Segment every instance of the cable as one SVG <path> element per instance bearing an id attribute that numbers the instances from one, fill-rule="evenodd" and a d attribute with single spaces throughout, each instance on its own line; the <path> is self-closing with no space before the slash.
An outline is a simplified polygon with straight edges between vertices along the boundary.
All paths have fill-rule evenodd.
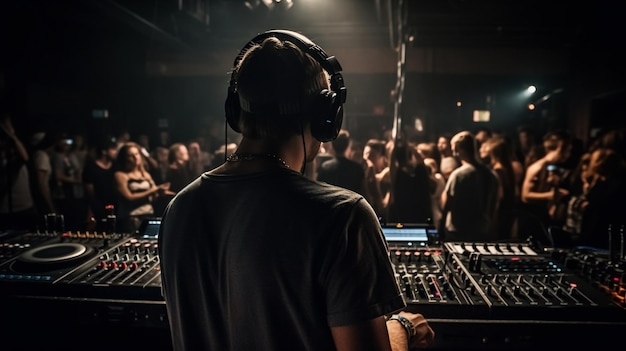
<path id="1" fill-rule="evenodd" d="M 303 147 L 304 157 L 303 163 L 301 169 L 301 174 L 304 175 L 306 170 L 307 156 L 306 149 L 306 145 L 304 135 L 304 131 L 302 119 L 300 119 L 301 137 Z"/>

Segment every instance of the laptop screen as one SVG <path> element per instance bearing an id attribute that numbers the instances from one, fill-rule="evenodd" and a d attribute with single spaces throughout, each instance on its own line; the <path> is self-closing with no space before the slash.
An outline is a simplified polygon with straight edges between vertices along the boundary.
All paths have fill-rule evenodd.
<path id="1" fill-rule="evenodd" d="M 403 243 L 412 246 L 425 246 L 429 243 L 428 226 L 417 226 L 403 225 L 401 226 L 383 226 L 382 229 L 387 242 L 394 243 Z"/>
<path id="2" fill-rule="evenodd" d="M 154 238 L 154 239 L 158 238 L 159 231 L 161 222 L 161 218 L 148 218 L 143 221 L 138 231 L 142 238 L 150 239 Z"/>

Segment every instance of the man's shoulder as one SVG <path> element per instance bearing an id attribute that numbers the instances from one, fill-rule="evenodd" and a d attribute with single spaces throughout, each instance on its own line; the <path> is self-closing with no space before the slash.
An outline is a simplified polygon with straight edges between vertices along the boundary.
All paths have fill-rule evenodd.
<path id="1" fill-rule="evenodd" d="M 364 174 L 365 170 L 365 169 L 362 164 L 354 160 L 346 158 L 347 164 L 348 164 L 354 169 L 358 169 L 363 171 Z"/>
<path id="2" fill-rule="evenodd" d="M 320 164 L 320 169 L 327 169 L 336 167 L 336 166 L 338 163 L 338 158 L 333 156 L 334 157 L 327 158 L 322 160 Z"/>
<path id="3" fill-rule="evenodd" d="M 531 163 L 527 168 L 528 171 L 533 172 L 537 172 L 539 171 L 546 166 L 547 162 L 548 163 L 545 158 L 541 158 Z"/>
<path id="4" fill-rule="evenodd" d="M 363 173 L 365 172 L 363 166 L 357 162 L 351 159 L 344 157 L 337 157 L 335 162 L 338 167 L 345 170 L 348 169 L 354 171 L 358 169 L 363 171 Z"/>

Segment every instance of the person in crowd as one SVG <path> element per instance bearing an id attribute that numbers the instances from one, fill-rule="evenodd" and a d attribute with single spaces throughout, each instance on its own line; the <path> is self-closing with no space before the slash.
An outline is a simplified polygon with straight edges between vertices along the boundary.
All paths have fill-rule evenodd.
<path id="1" fill-rule="evenodd" d="M 346 157 L 346 152 L 349 148 L 351 143 L 350 133 L 346 130 L 341 130 L 336 139 L 332 141 L 332 157 L 320 164 L 317 170 L 317 180 L 342 187 L 356 192 L 362 195 L 367 199 L 371 198 L 366 191 L 365 178 L 365 172 L 362 165 Z"/>
<path id="2" fill-rule="evenodd" d="M 69 156 L 79 169 L 82 170 L 84 169 L 89 151 L 89 141 L 83 132 L 74 132 L 71 136 L 72 143 L 68 151 Z"/>
<path id="3" fill-rule="evenodd" d="M 489 167 L 495 172 L 498 177 L 499 182 L 498 195 L 498 203 L 497 210 L 492 222 L 492 226 L 495 238 L 500 241 L 510 241 L 515 233 L 516 211 L 520 191 L 517 187 L 513 165 L 511 158 L 512 153 L 506 140 L 501 136 L 489 138 L 482 143 L 480 147 L 481 153 L 486 155 L 484 158 L 489 161 Z"/>
<path id="4" fill-rule="evenodd" d="M 528 125 L 521 125 L 516 128 L 516 137 L 515 141 L 516 143 L 517 159 L 523 163 L 525 169 L 535 161 L 543 156 L 544 152 L 541 143 L 537 140 L 541 139 L 537 137 L 535 129 Z"/>
<path id="5" fill-rule="evenodd" d="M 462 131 L 452 136 L 451 143 L 453 154 L 462 164 L 450 174 L 441 198 L 442 207 L 446 216 L 444 238 L 449 241 L 490 241 L 495 239 L 491 228 L 496 209 L 498 198 L 498 179 L 494 172 L 481 162 L 478 158 L 476 141 L 470 131 Z"/>
<path id="6" fill-rule="evenodd" d="M 436 163 L 436 167 L 438 171 L 441 163 L 441 156 L 438 148 L 436 143 L 432 142 L 420 142 L 415 146 L 418 152 L 424 160 L 429 159 L 433 159 Z"/>
<path id="7" fill-rule="evenodd" d="M 148 171 L 152 173 L 153 169 L 158 168 L 158 162 L 153 156 L 152 150 L 151 148 L 150 137 L 148 133 L 143 132 L 136 135 L 136 140 L 137 144 L 141 146 L 141 153 L 144 158 L 144 163 Z"/>
<path id="8" fill-rule="evenodd" d="M 392 223 L 433 223 L 432 213 L 431 196 L 436 190 L 436 184 L 434 178 L 432 178 L 430 169 L 424 164 L 423 159 L 416 149 L 416 146 L 404 140 L 398 140 L 394 142 L 389 164 L 390 164 L 391 191 L 387 214 L 386 221 Z"/>
<path id="9" fill-rule="evenodd" d="M 192 140 L 187 143 L 188 154 L 189 156 L 189 168 L 190 174 L 196 177 L 201 175 L 205 171 L 210 170 L 210 161 L 204 160 L 205 154 L 202 150 L 200 142 Z"/>
<path id="10" fill-rule="evenodd" d="M 488 127 L 484 126 L 481 126 L 475 131 L 474 136 L 478 146 L 478 148 L 486 141 L 492 137 L 493 137 L 494 133 L 492 129 Z"/>
<path id="11" fill-rule="evenodd" d="M 146 218 L 156 216 L 153 203 L 159 196 L 173 195 L 174 193 L 169 190 L 171 184 L 167 182 L 157 185 L 150 174 L 145 168 L 140 146 L 133 142 L 126 142 L 118 151 L 115 165 L 114 177 L 117 200 L 117 206 L 116 211 L 118 231 L 124 233 L 134 233 L 139 227 L 142 221 Z"/>
<path id="12" fill-rule="evenodd" d="M 459 162 L 456 158 L 452 156 L 447 156 L 449 157 L 444 157 L 441 162 L 441 166 L 440 171 L 446 181 L 446 183 L 449 177 L 452 172 L 453 171 L 460 166 Z"/>
<path id="13" fill-rule="evenodd" d="M 615 127 L 611 129 L 605 131 L 600 134 L 599 145 L 613 150 L 621 155 L 626 158 L 626 125 L 621 127 Z"/>
<path id="14" fill-rule="evenodd" d="M 479 160 L 488 166 L 491 167 L 491 151 L 493 143 L 493 142 L 488 144 L 487 142 L 488 140 L 494 138 L 492 137 L 488 138 L 490 139 L 484 139 L 486 140 L 479 144 L 477 142 L 478 158 Z"/>
<path id="15" fill-rule="evenodd" d="M 180 191 L 201 174 L 193 174 L 190 169 L 189 154 L 186 144 L 181 142 L 175 142 L 170 147 L 168 151 L 168 165 L 165 178 L 165 182 L 169 183 L 170 185 L 169 191 L 174 194 Z M 163 195 L 154 199 L 153 204 L 155 215 L 160 216 L 171 199 L 174 195 Z"/>
<path id="16" fill-rule="evenodd" d="M 53 171 L 51 161 L 51 155 L 57 143 L 58 136 L 52 132 L 36 132 L 33 136 L 33 141 L 35 150 L 33 153 L 33 169 L 35 174 L 33 176 L 35 185 L 34 190 L 35 200 L 38 210 L 41 215 L 56 213 L 56 207 L 52 195 L 51 184 L 53 180 Z"/>
<path id="17" fill-rule="evenodd" d="M 318 179 L 318 171 L 321 165 L 326 161 L 333 159 L 335 152 L 332 145 L 331 141 L 321 143 L 319 151 L 314 160 L 308 164 L 307 163 L 306 171 L 305 175 L 312 179 Z"/>
<path id="18" fill-rule="evenodd" d="M 335 61 L 323 59 L 303 35 L 288 31 L 269 31 L 252 39 L 235 62 L 226 105 L 228 125 L 243 136 L 235 152 L 221 165 L 196 180 L 171 201 L 162 219 L 158 239 L 162 284 L 175 351 L 192 350 L 404 350 L 428 346 L 434 338 L 434 332 L 423 315 L 403 311 L 406 303 L 396 282 L 380 224 L 370 204 L 357 192 L 305 177 L 307 163 L 316 158 L 321 142 L 335 139 L 341 125 L 345 88 Z M 244 336 L 240 334 L 242 321 L 254 328 L 247 328 Z"/>
<path id="19" fill-rule="evenodd" d="M 610 235 L 616 236 L 623 235 L 619 230 L 624 230 L 626 207 L 626 163 L 622 154 L 610 148 L 601 147 L 591 152 L 589 160 L 589 165 L 583 173 L 584 183 L 583 189 L 584 199 L 581 205 L 582 215 L 579 244 L 604 249 L 609 249 L 611 240 Z"/>
<path id="20" fill-rule="evenodd" d="M 387 166 L 387 161 L 385 151 L 385 144 L 381 139 L 371 138 L 365 144 L 363 150 L 363 157 L 366 164 L 366 185 L 371 196 L 371 203 L 376 213 L 381 217 L 383 216 L 385 209 L 383 190 L 381 187 L 381 177 L 378 176 Z"/>
<path id="21" fill-rule="evenodd" d="M 448 134 L 449 133 L 445 133 L 440 135 L 437 139 L 437 148 L 439 152 L 441 159 L 442 162 L 444 158 L 453 156 L 452 155 L 452 151 L 451 147 L 450 142 L 452 135 Z M 444 167 L 440 167 L 441 170 Z"/>
<path id="22" fill-rule="evenodd" d="M 192 156 L 193 152 L 191 144 L 197 143 L 200 149 L 199 154 L 199 159 L 198 163 L 200 163 L 202 167 L 202 172 L 212 169 L 215 161 L 213 157 L 211 150 L 213 150 L 212 144 L 213 138 L 210 136 L 197 136 L 191 140 L 190 147 L 190 159 Z M 223 159 L 219 161 L 223 163 Z"/>
<path id="23" fill-rule="evenodd" d="M 118 151 L 117 146 L 113 138 L 102 137 L 103 140 L 96 141 L 94 147 L 93 158 L 88 158 L 85 167 L 83 174 L 83 185 L 88 203 L 89 211 L 93 220 L 93 230 L 102 231 L 109 229 L 106 222 L 108 215 L 114 214 L 117 207 L 116 189 L 114 185 L 114 171 L 113 164 L 117 157 Z"/>
<path id="24" fill-rule="evenodd" d="M 31 178 L 29 166 L 30 158 L 29 152 L 18 135 L 13 125 L 12 116 L 7 112 L 3 112 L 0 116 L 0 230 L 31 230 L 36 227 L 38 214 L 31 188 Z"/>
<path id="25" fill-rule="evenodd" d="M 435 190 L 431 194 L 431 199 L 432 217 L 431 224 L 435 226 L 438 230 L 440 227 L 442 217 L 441 200 L 441 195 L 445 187 L 446 180 L 439 170 L 439 165 L 437 161 L 433 158 L 427 157 L 423 161 L 426 166 L 430 168 L 431 176 L 435 183 Z"/>
<path id="26" fill-rule="evenodd" d="M 545 244 L 545 236 L 547 228 L 551 226 L 561 226 L 565 220 L 566 209 L 569 191 L 562 183 L 563 165 L 569 158 L 571 153 L 571 138 L 569 133 L 561 131 L 551 131 L 546 133 L 543 139 L 544 156 L 531 164 L 527 167 L 521 190 L 521 204 L 518 215 L 520 216 L 519 227 L 520 235 L 527 237 L 532 236 Z M 562 204 L 565 209 L 563 218 L 559 218 L 559 208 Z"/>
<path id="27" fill-rule="evenodd" d="M 50 155 L 50 160 L 52 167 L 52 176 L 51 191 L 55 206 L 59 213 L 64 216 L 64 228 L 70 230 L 82 230 L 86 229 L 87 223 L 87 217 L 82 180 L 82 171 L 74 158 L 70 156 L 69 152 L 74 140 L 63 132 Z"/>
<path id="28" fill-rule="evenodd" d="M 527 169 L 533 163 L 546 155 L 546 151 L 541 135 L 536 135 L 535 129 L 527 126 L 520 126 L 517 131 L 517 136 L 520 147 L 522 157 L 520 158 L 524 163 L 524 169 Z"/>
<path id="29" fill-rule="evenodd" d="M 374 168 L 375 173 L 377 174 L 383 171 L 388 165 L 388 161 L 386 157 L 386 145 L 385 141 L 378 139 L 372 138 L 367 141 L 364 147 L 363 157 L 371 163 Z"/>
<path id="30" fill-rule="evenodd" d="M 351 160 L 364 166 L 365 162 L 364 158 L 363 157 L 363 153 L 364 145 L 358 140 L 351 138 L 351 141 L 349 146 L 345 154 L 347 158 Z"/>
<path id="31" fill-rule="evenodd" d="M 379 180 L 379 184 L 383 198 L 382 203 L 383 201 L 384 210 L 382 218 L 383 218 L 384 222 L 388 222 L 387 218 L 389 217 L 390 207 L 393 188 L 391 172 L 391 159 L 392 159 L 395 142 L 393 138 L 391 133 L 386 137 L 384 146 L 385 152 L 385 158 L 386 162 L 385 166 L 377 175 L 377 179 Z"/>
<path id="32" fill-rule="evenodd" d="M 149 171 L 155 183 L 159 184 L 163 183 L 167 181 L 167 175 L 169 167 L 169 148 L 158 146 L 152 151 L 152 157 L 156 162 L 156 167 L 151 168 Z"/>
<path id="33" fill-rule="evenodd" d="M 90 146 L 89 141 L 82 131 L 75 131 L 71 136 L 72 143 L 71 143 L 67 154 L 70 161 L 77 171 L 77 176 L 81 181 L 73 185 L 73 192 L 76 199 L 78 211 L 77 215 L 80 219 L 81 223 L 85 223 L 89 220 L 88 215 L 88 201 L 85 194 L 84 184 L 82 182 L 83 174 Z M 81 224 L 81 228 L 85 229 L 85 225 L 86 224 Z"/>
<path id="34" fill-rule="evenodd" d="M 440 163 L 441 166 L 440 171 L 442 177 L 444 181 L 444 190 L 445 188 L 445 184 L 449 178 L 453 170 L 454 170 L 460 166 L 459 161 L 455 157 L 451 156 L 447 156 L 442 159 Z M 441 215 L 440 219 L 438 223 L 438 230 L 442 233 L 445 228 L 445 220 L 447 216 L 444 208 L 441 203 L 441 196 L 443 190 L 440 193 L 439 198 L 437 202 L 441 211 Z"/>
<path id="35" fill-rule="evenodd" d="M 519 204 L 521 192 L 521 188 L 523 183 L 525 172 L 525 167 L 523 161 L 519 159 L 517 155 L 516 150 L 515 144 L 510 136 L 506 134 L 500 134 L 499 138 L 501 138 L 504 143 L 504 147 L 507 151 L 509 153 L 508 158 L 510 160 L 514 176 L 515 184 L 517 191 L 517 201 Z"/>
<path id="36" fill-rule="evenodd" d="M 378 215 L 382 213 L 382 199 L 374 168 L 368 160 L 364 156 L 365 147 L 362 142 L 352 139 L 349 147 L 346 153 L 347 158 L 361 165 L 364 171 L 364 185 L 366 197 Z"/>
<path id="37" fill-rule="evenodd" d="M 181 142 L 177 142 L 170 145 L 168 156 L 168 169 L 166 177 L 166 181 L 170 183 L 170 190 L 173 192 L 177 192 L 181 190 L 200 174 L 191 174 L 189 167 L 189 153 L 186 145 Z"/>
<path id="38" fill-rule="evenodd" d="M 568 186 L 569 192 L 569 199 L 567 203 L 567 210 L 565 222 L 563 226 L 563 231 L 572 238 L 572 243 L 578 241 L 582 230 L 582 220 L 585 208 L 588 203 L 586 199 L 586 193 L 589 185 L 587 181 L 587 171 L 589 167 L 592 152 L 588 150 L 582 154 L 577 165 L 571 173 Z"/>

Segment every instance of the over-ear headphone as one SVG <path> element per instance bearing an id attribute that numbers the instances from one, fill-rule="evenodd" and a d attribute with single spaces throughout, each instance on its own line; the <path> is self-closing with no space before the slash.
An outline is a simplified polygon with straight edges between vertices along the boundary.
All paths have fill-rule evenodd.
<path id="1" fill-rule="evenodd" d="M 328 56 L 324 50 L 306 37 L 296 32 L 285 30 L 270 30 L 256 36 L 241 50 L 235 59 L 233 68 L 237 66 L 245 53 L 253 46 L 260 43 L 268 37 L 275 37 L 282 41 L 288 41 L 292 43 L 315 59 L 330 76 L 330 90 L 324 88 L 315 100 L 311 108 L 312 113 L 311 128 L 312 135 L 320 142 L 335 140 L 341 128 L 343 117 L 343 105 L 346 100 L 347 92 L 341 72 L 342 68 L 335 56 Z M 240 133 L 239 123 L 240 111 L 240 100 L 237 90 L 236 73 L 232 72 L 225 105 L 226 120 L 233 130 Z M 289 114 L 289 111 L 282 112 L 277 106 L 278 113 Z"/>

